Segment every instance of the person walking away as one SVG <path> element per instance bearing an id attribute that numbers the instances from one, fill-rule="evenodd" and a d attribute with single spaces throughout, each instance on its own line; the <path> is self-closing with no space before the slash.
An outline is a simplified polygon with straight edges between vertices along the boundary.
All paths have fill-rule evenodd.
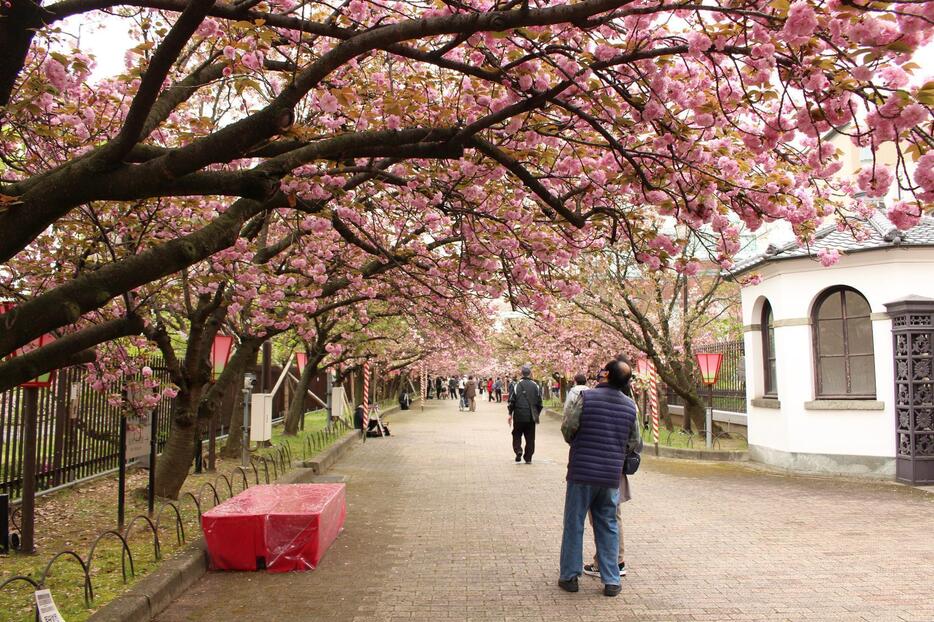
<path id="1" fill-rule="evenodd" d="M 448 387 L 450 399 L 458 399 L 457 385 L 458 385 L 456 378 L 452 376 L 448 380 Z"/>
<path id="2" fill-rule="evenodd" d="M 494 399 L 494 393 L 493 395 L 494 387 L 494 383 L 492 378 L 487 378 L 486 385 L 488 397 L 488 401 L 492 402 Z"/>
<path id="3" fill-rule="evenodd" d="M 465 403 L 471 413 L 476 411 L 476 400 L 478 388 L 478 383 L 471 374 L 468 378 L 465 388 Z"/>
<path id="4" fill-rule="evenodd" d="M 531 369 L 530 365 L 524 365 L 521 369 L 522 380 L 516 383 L 511 392 L 508 404 L 508 422 L 512 427 L 512 440 L 515 462 L 518 463 L 524 458 L 526 465 L 531 463 L 535 448 L 535 432 L 543 405 L 540 387 L 531 378 Z M 524 437 L 525 447 L 523 452 L 522 441 Z"/>
<path id="5" fill-rule="evenodd" d="M 442 377 L 440 375 L 435 378 L 436 399 L 442 399 L 442 395 L 443 383 Z"/>
<path id="6" fill-rule="evenodd" d="M 507 386 L 507 401 L 511 399 L 513 395 L 515 387 L 517 383 L 517 380 L 514 376 L 509 382 Z"/>
<path id="7" fill-rule="evenodd" d="M 495 394 L 496 402 L 501 404 L 502 400 L 502 388 L 503 386 L 501 378 L 496 378 L 493 386 Z"/>
<path id="8" fill-rule="evenodd" d="M 571 438 L 569 454 L 563 532 L 560 559 L 559 587 L 572 593 L 579 590 L 578 578 L 582 572 L 584 520 L 588 512 L 592 512 L 599 570 L 606 596 L 617 596 L 622 588 L 617 560 L 619 551 L 619 525 L 616 517 L 626 456 L 638 452 L 640 441 L 634 402 L 623 393 L 631 380 L 631 367 L 615 359 L 604 367 L 608 379 L 592 389 L 581 391 L 569 405 L 567 433 Z"/>
<path id="9" fill-rule="evenodd" d="M 462 376 L 458 382 L 458 391 L 460 400 L 459 405 L 459 410 L 462 411 L 466 409 L 465 393 L 466 383 L 466 377 Z"/>

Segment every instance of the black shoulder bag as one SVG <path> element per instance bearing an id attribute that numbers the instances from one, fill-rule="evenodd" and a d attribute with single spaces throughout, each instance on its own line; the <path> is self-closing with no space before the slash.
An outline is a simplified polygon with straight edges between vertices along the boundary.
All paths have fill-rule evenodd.
<path id="1" fill-rule="evenodd" d="M 633 475 L 638 471 L 641 461 L 641 457 L 639 453 L 635 451 L 631 452 L 627 452 L 624 460 L 623 471 L 625 475 Z M 633 422 L 632 426 L 637 426 L 638 422 L 637 417 Z M 626 443 L 628 447 L 628 438 Z"/>

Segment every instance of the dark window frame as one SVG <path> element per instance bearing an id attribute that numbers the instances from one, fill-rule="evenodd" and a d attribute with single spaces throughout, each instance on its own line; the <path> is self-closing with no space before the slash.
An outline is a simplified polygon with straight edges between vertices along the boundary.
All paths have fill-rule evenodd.
<path id="1" fill-rule="evenodd" d="M 877 399 L 877 390 L 874 363 L 875 359 L 874 341 L 872 333 L 872 311 L 867 299 L 860 291 L 848 286 L 836 286 L 823 291 L 814 303 L 810 319 L 812 330 L 812 354 L 814 365 L 815 399 L 840 399 L 873 400 Z M 843 354 L 820 355 L 820 323 L 819 318 L 821 307 L 834 296 L 839 296 L 840 318 L 842 325 Z M 821 372 L 821 358 L 842 358 L 844 363 L 844 377 L 846 388 L 846 393 L 831 393 L 823 391 Z M 851 359 L 868 357 L 872 358 L 872 393 L 859 393 L 854 391 L 851 370 Z M 869 323 L 870 354 L 850 354 L 849 320 L 866 318 Z M 869 310 L 869 315 L 848 316 L 846 306 L 846 292 L 851 292 L 862 298 Z"/>
<path id="2" fill-rule="evenodd" d="M 772 310 L 770 302 L 766 300 L 763 306 L 760 321 L 760 326 L 762 341 L 762 353 L 764 380 L 764 397 L 771 398 L 777 398 L 777 362 L 775 353 L 772 344 L 774 341 L 774 314 Z M 772 363 L 776 363 L 773 375 L 773 367 Z"/>

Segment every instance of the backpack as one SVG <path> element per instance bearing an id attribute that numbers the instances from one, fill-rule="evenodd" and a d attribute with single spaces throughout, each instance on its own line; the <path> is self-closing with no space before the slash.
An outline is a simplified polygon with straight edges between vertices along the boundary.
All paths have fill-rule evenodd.
<path id="1" fill-rule="evenodd" d="M 525 388 L 521 381 L 516 384 L 515 391 L 517 391 L 516 396 L 517 403 L 520 395 L 524 399 L 529 410 L 532 416 L 532 418 L 535 424 L 540 424 L 540 414 L 533 405 L 528 396 Z"/>

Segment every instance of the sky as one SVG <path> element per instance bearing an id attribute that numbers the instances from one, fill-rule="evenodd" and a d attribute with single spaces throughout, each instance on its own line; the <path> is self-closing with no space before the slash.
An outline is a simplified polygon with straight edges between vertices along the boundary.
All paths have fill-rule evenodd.
<path id="1" fill-rule="evenodd" d="M 125 19 L 105 16 L 98 27 L 88 27 L 87 16 L 76 16 L 62 21 L 63 30 L 82 37 L 82 43 L 85 51 L 93 54 L 96 58 L 97 66 L 91 75 L 95 80 L 120 73 L 124 68 L 124 59 L 126 51 L 135 45 L 127 30 Z M 922 83 L 934 78 L 934 74 L 930 68 L 934 67 L 934 40 L 918 52 L 914 61 L 923 69 L 914 76 L 913 82 Z M 90 30 L 96 28 L 96 33 Z"/>

